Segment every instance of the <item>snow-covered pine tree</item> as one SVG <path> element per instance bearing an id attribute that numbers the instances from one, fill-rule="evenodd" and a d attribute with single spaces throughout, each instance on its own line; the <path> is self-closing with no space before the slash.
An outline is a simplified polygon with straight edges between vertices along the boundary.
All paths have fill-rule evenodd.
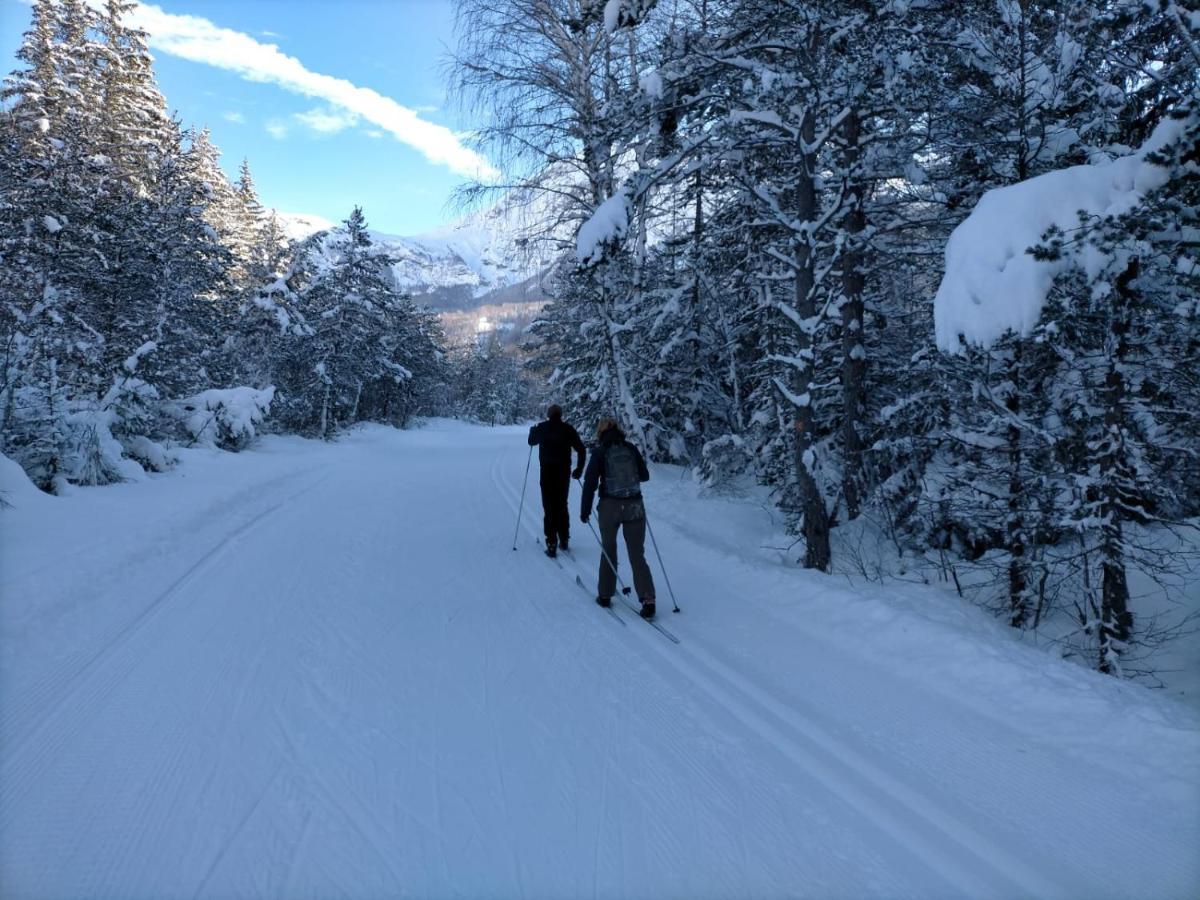
<path id="1" fill-rule="evenodd" d="M 151 179 L 161 163 L 160 157 L 171 149 L 178 126 L 168 116 L 165 99 L 156 85 L 145 31 L 128 27 L 123 20 L 136 5 L 126 0 L 107 0 L 100 15 L 99 28 L 104 40 L 101 79 L 103 102 L 102 131 L 98 142 L 102 154 L 109 159 L 114 170 L 135 192 L 149 190 Z"/>
<path id="2" fill-rule="evenodd" d="M 297 294 L 296 304 L 306 324 L 285 334 L 281 350 L 285 356 L 278 367 L 286 426 L 331 439 L 340 429 L 366 419 L 404 424 L 411 415 L 421 411 L 423 382 L 436 380 L 442 356 L 440 330 L 429 314 L 415 309 L 410 300 L 398 290 L 390 270 L 391 260 L 373 246 L 362 210 L 356 206 L 339 230 L 314 237 L 300 251 L 297 267 L 288 281 Z"/>
<path id="3" fill-rule="evenodd" d="M 946 48 L 940 59 L 928 47 L 940 76 L 926 125 L 929 136 L 926 171 L 935 189 L 929 200 L 944 205 L 946 228 L 985 190 L 1088 159 L 1112 140 L 1121 90 L 1106 59 L 1112 43 L 1112 32 L 1101 24 L 1095 3 L 1040 3 L 1029 0 L 979 1 L 923 15 L 924 29 L 941 38 L 931 46 Z M 993 556 L 1006 617 L 1015 628 L 1032 624 L 1047 583 L 1045 551 L 1056 539 L 1048 498 L 1055 490 L 1050 450 L 1053 438 L 1043 430 L 1053 369 L 1043 347 L 1013 333 L 987 349 L 971 351 L 965 359 L 936 360 L 949 403 L 935 464 L 937 489 L 928 506 L 927 531 L 939 546 L 949 539 L 971 558 L 999 548 Z"/>
<path id="4" fill-rule="evenodd" d="M 853 507 L 857 512 L 865 391 L 860 238 L 865 226 L 865 176 L 861 171 L 863 126 L 873 127 L 876 110 L 863 107 L 863 93 L 881 70 L 882 53 L 863 56 L 864 49 L 888 30 L 879 20 L 891 7 L 868 4 L 779 4 L 745 0 L 724 9 L 722 48 L 729 110 L 721 124 L 731 149 L 747 161 L 742 187 L 761 220 L 772 223 L 779 237 L 764 255 L 769 302 L 785 328 L 774 336 L 775 387 L 792 409 L 790 434 L 797 510 L 806 542 L 804 566 L 827 570 L 831 562 L 830 529 L 847 483 L 853 484 Z M 849 439 L 852 462 L 844 480 L 845 460 L 837 445 Z M 775 285 L 782 273 L 790 281 L 787 299 Z M 846 332 L 845 350 L 833 344 L 839 326 Z M 840 410 L 830 394 L 841 379 Z"/>
<path id="5" fill-rule="evenodd" d="M 1062 514 L 1064 526 L 1079 539 L 1078 555 L 1070 558 L 1080 601 L 1075 604 L 1081 630 L 1095 641 L 1097 668 L 1106 673 L 1121 673 L 1136 629 L 1128 577 L 1131 568 L 1157 578 L 1177 568 L 1181 560 L 1164 552 L 1144 526 L 1177 523 L 1200 512 L 1195 479 L 1200 432 L 1200 323 L 1197 318 L 1200 272 L 1195 261 L 1196 235 L 1200 220 L 1200 97 L 1192 76 L 1200 60 L 1196 50 L 1200 24 L 1164 3 L 1157 18 L 1124 19 L 1163 62 L 1163 80 L 1141 98 L 1153 97 L 1144 113 L 1152 121 L 1159 112 L 1151 141 L 1160 145 L 1144 156 L 1156 186 L 1127 209 L 1108 217 L 1081 214 L 1078 229 L 1055 228 L 1036 253 L 1042 260 L 1068 265 L 1043 316 L 1045 339 L 1060 360 L 1054 378 L 1063 397 L 1061 446 L 1055 457 L 1072 500 Z"/>

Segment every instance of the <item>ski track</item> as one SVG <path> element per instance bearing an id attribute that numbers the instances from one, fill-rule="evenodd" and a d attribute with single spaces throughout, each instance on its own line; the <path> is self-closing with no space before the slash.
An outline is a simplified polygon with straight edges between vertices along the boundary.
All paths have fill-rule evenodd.
<path id="1" fill-rule="evenodd" d="M 1129 860 L 1156 859 L 1167 898 L 1194 875 L 1194 820 L 1156 796 L 1094 790 L 1106 768 L 1079 773 L 1077 761 L 1018 729 L 1014 720 L 861 654 L 827 631 L 747 598 L 758 623 L 747 629 L 720 606 L 750 569 L 656 512 L 653 481 L 647 498 L 666 562 L 689 560 L 686 571 L 671 570 L 684 614 L 670 617 L 675 645 L 622 608 L 619 628 L 570 581 L 593 585 L 600 556 L 587 526 L 573 525 L 573 551 L 551 562 L 541 554 L 540 500 L 532 467 L 515 554 L 510 545 L 526 461 L 521 429 L 478 429 L 442 424 L 412 433 L 369 431 L 311 450 L 314 461 L 279 474 L 246 453 L 248 484 L 143 527 L 140 548 L 107 536 L 78 538 L 79 580 L 54 579 L 44 558 L 5 574 L 5 590 L 47 590 L 46 598 L 0 623 L 16 656 L 0 716 L 0 894 L 16 897 L 418 896 L 423 897 L 1114 897 L 1130 894 Z"/>
<path id="2" fill-rule="evenodd" d="M 76 735 L 76 728 L 87 720 L 79 715 L 80 709 L 93 709 L 105 702 L 116 685 L 123 684 L 139 660 L 128 649 L 153 619 L 164 614 L 169 601 L 175 597 L 237 539 L 312 487 L 308 485 L 301 491 L 265 509 L 218 541 L 163 591 L 151 600 L 142 611 L 82 664 L 72 665 L 56 672 L 24 703 L 14 703 L 12 710 L 15 718 L 37 709 L 38 718 L 19 738 L 7 744 L 3 765 L 0 769 L 0 808 L 10 801 L 9 791 L 36 784 L 43 769 L 54 755 L 46 749 L 58 749 L 68 744 Z M 29 754 L 22 751 L 41 736 L 43 743 Z M 10 733 L 7 720 L 2 733 Z M 53 733 L 43 736 L 47 729 Z"/>
<path id="3" fill-rule="evenodd" d="M 948 878 L 962 895 L 1057 897 L 1064 892 L 1054 882 L 1030 870 L 1019 858 L 987 843 L 970 828 L 873 767 L 848 745 L 796 718 L 778 700 L 762 689 L 756 688 L 710 656 L 699 654 L 675 645 L 664 652 L 651 644 L 650 649 L 692 684 L 703 689 L 706 696 L 808 772 L 820 772 L 824 786 L 877 825 L 883 824 L 890 837 L 925 863 L 935 875 Z M 511 485 L 501 485 L 498 461 L 492 473 L 516 514 Z M 975 867 L 963 867 L 961 853 L 971 853 Z M 990 870 L 987 880 L 980 877 L 980 869 Z M 914 822 L 920 824 L 922 833 L 913 828 Z"/>

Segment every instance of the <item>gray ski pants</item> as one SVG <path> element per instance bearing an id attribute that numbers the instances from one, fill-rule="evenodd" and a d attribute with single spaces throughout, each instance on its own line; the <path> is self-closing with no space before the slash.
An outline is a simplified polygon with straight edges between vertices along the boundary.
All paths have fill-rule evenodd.
<path id="1" fill-rule="evenodd" d="M 633 574 L 634 586 L 640 600 L 653 601 L 656 595 L 651 573 L 645 558 L 644 547 L 646 531 L 645 509 L 641 498 L 624 499 L 610 498 L 600 498 L 598 508 L 599 528 L 604 554 L 600 561 L 598 585 L 598 596 L 611 598 L 616 590 L 616 575 L 605 558 L 611 559 L 614 565 L 619 565 L 617 549 L 617 529 L 623 530 L 626 548 Z"/>

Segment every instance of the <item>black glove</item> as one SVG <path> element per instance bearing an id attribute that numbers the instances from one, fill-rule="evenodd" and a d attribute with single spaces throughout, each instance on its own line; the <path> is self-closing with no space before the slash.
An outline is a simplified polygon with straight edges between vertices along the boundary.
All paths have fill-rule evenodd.
<path id="1" fill-rule="evenodd" d="M 590 517 L 590 513 L 586 512 L 582 512 L 580 517 L 582 522 L 586 525 L 589 521 Z"/>
<path id="2" fill-rule="evenodd" d="M 572 473 L 573 479 L 577 480 L 581 478 L 582 474 L 582 467 L 577 467 Z"/>

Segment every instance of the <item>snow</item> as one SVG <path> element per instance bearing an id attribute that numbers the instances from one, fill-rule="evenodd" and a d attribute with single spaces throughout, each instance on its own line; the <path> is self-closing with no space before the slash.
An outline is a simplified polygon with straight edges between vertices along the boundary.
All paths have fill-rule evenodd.
<path id="1" fill-rule="evenodd" d="M 154 396 L 145 383 L 135 379 L 127 379 L 111 388 L 98 406 L 85 405 L 70 411 L 65 417 L 69 444 L 63 459 L 64 471 L 56 483 L 55 490 L 61 492 L 67 490 L 66 481 L 87 485 L 104 484 L 114 481 L 137 481 L 145 475 L 142 465 L 132 459 L 126 458 L 124 446 L 113 436 L 113 428 L 120 423 L 118 401 L 135 399 L 139 396 Z"/>
<path id="2" fill-rule="evenodd" d="M 274 398 L 275 388 L 258 389 L 241 386 L 227 389 L 210 389 L 172 404 L 172 412 L 179 418 L 195 444 L 236 448 L 246 445 L 256 434 L 267 413 Z"/>
<path id="3" fill-rule="evenodd" d="M 317 233 L 334 227 L 335 223 L 319 215 L 308 213 L 291 213 L 274 210 L 284 234 L 289 240 L 298 241 L 303 240 Z"/>
<path id="4" fill-rule="evenodd" d="M 622 0 L 607 0 L 603 12 L 605 32 L 611 36 L 619 26 L 621 11 L 622 13 Z"/>
<path id="5" fill-rule="evenodd" d="M 1183 132 L 1187 119 L 1165 119 L 1137 152 L 1110 161 L 1058 170 L 985 193 L 969 216 L 952 233 L 946 248 L 945 274 L 934 300 L 936 342 L 946 352 L 961 352 L 964 343 L 987 347 L 1009 331 L 1028 336 L 1036 325 L 1056 276 L 1081 261 L 1090 276 L 1096 274 L 1106 261 L 1094 250 L 1078 256 L 1047 262 L 1038 261 L 1028 252 L 1052 225 L 1068 231 L 1078 226 L 1078 212 L 1101 217 L 1121 215 L 1134 207 L 1142 196 L 1166 183 L 1169 171 L 1146 160 L 1148 154 L 1170 143 Z"/>
<path id="6" fill-rule="evenodd" d="M 606 244 L 622 238 L 627 231 L 629 223 L 628 199 L 624 190 L 620 188 L 614 195 L 600 204 L 589 219 L 579 228 L 576 244 L 576 259 L 580 265 L 594 265 L 602 260 Z"/>
<path id="7" fill-rule="evenodd" d="M 165 471 L 176 462 L 176 451 L 167 448 L 143 435 L 136 435 L 124 443 L 125 451 L 143 466 L 157 472 Z"/>
<path id="8" fill-rule="evenodd" d="M 6 507 L 25 507 L 48 501 L 47 495 L 38 490 L 18 463 L 0 453 L 0 516 Z"/>
<path id="9" fill-rule="evenodd" d="M 332 444 L 269 436 L 239 455 L 192 448 L 169 473 L 0 511 L 0 864 L 7 896 L 85 896 L 1114 897 L 1185 898 L 1200 880 L 1200 715 L 1179 700 L 1088 671 L 1025 643 L 950 592 L 919 585 L 858 586 L 793 567 L 770 506 L 754 497 L 703 499 L 678 467 L 653 466 L 646 508 L 684 614 L 664 617 L 683 642 L 675 646 L 623 610 L 621 626 L 573 585 L 576 572 L 592 585 L 599 556 L 588 529 L 576 523 L 571 556 L 554 565 L 539 554 L 536 490 L 511 550 L 528 449 L 524 427 L 485 429 L 437 421 L 418 432 L 365 427 Z"/>
<path id="10" fill-rule="evenodd" d="M 43 217 L 43 227 L 49 232 L 53 234 L 62 230 L 62 226 L 59 220 L 53 216 L 47 215 Z"/>
<path id="11" fill-rule="evenodd" d="M 131 374 L 135 372 L 142 356 L 146 355 L 156 350 L 158 345 L 153 341 L 147 341 L 137 348 L 130 356 L 126 358 L 123 364 L 123 368 Z"/>
<path id="12" fill-rule="evenodd" d="M 653 70 L 640 77 L 639 81 L 639 85 L 641 92 L 653 100 L 662 100 L 664 96 L 664 81 L 659 71 Z"/>

